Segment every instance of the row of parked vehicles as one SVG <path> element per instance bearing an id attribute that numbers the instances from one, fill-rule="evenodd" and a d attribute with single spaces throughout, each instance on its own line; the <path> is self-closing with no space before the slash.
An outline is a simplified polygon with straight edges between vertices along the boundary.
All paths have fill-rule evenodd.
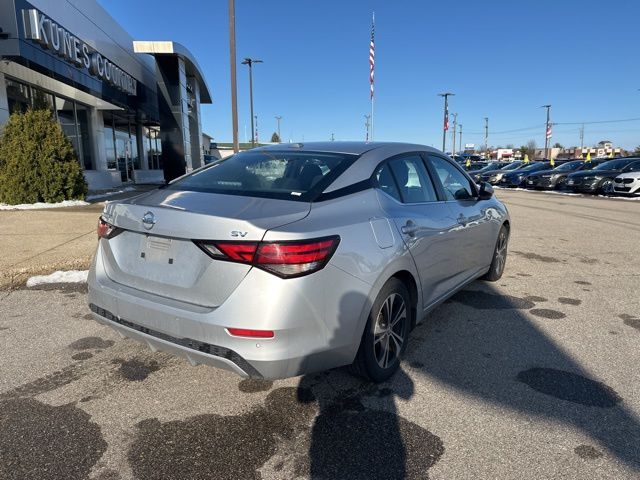
<path id="1" fill-rule="evenodd" d="M 555 166 L 549 161 L 544 160 L 525 163 L 524 161 L 481 163 L 477 162 L 465 166 L 469 173 L 476 182 L 487 182 L 495 186 L 506 187 L 517 187 L 544 190 L 565 190 L 583 193 L 635 196 L 640 195 L 640 157 L 625 157 L 612 159 L 572 160 L 555 160 Z"/>

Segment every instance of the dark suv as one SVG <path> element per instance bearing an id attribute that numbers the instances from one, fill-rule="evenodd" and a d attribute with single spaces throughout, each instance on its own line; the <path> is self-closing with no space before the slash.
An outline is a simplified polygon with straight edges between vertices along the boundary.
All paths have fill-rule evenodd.
<path id="1" fill-rule="evenodd" d="M 570 174 L 567 178 L 566 185 L 570 188 L 577 192 L 590 193 L 599 193 L 608 194 L 613 192 L 613 179 L 621 173 L 634 170 L 640 165 L 640 157 L 631 157 L 629 158 L 619 158 L 606 161 L 587 171 L 581 171 Z"/>

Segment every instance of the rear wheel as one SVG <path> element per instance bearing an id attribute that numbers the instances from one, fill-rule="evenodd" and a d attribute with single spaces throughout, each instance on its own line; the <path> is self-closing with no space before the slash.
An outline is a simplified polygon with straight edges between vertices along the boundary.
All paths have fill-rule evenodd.
<path id="1" fill-rule="evenodd" d="M 353 372 L 376 383 L 385 381 L 393 375 L 399 367 L 401 357 L 406 348 L 410 329 L 412 322 L 412 311 L 411 298 L 405 285 L 398 278 L 392 278 L 384 285 L 372 307 L 356 358 L 352 367 Z"/>
<path id="2" fill-rule="evenodd" d="M 507 250 L 509 234 L 508 228 L 504 225 L 501 226 L 497 240 L 491 265 L 489 270 L 482 279 L 489 281 L 496 281 L 501 278 L 506 264 Z"/>

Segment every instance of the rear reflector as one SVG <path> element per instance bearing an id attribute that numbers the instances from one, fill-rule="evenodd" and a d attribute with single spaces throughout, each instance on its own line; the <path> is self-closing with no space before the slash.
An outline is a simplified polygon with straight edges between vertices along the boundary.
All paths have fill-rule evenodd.
<path id="1" fill-rule="evenodd" d="M 296 241 L 270 242 L 238 242 L 194 241 L 202 250 L 210 256 L 217 259 L 253 265 L 283 278 L 290 278 L 310 274 L 323 268 L 328 262 L 338 246 L 340 240 L 338 236 Z"/>
<path id="2" fill-rule="evenodd" d="M 227 330 L 231 335 L 240 337 L 255 338 L 274 338 L 274 331 L 264 330 L 243 329 L 237 328 L 227 328 Z"/>

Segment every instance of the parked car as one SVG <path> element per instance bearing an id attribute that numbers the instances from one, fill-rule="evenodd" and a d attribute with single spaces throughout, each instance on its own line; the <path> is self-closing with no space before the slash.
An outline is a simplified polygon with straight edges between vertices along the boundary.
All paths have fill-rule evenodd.
<path id="1" fill-rule="evenodd" d="M 602 193 L 604 194 L 613 193 L 614 183 L 613 179 L 620 174 L 633 171 L 640 165 L 640 157 L 630 157 L 628 158 L 619 158 L 606 161 L 587 171 L 581 171 L 570 174 L 567 178 L 567 186 L 577 192 L 592 193 Z"/>
<path id="2" fill-rule="evenodd" d="M 479 182 L 480 178 L 483 173 L 498 170 L 510 164 L 510 162 L 496 161 L 484 165 L 477 169 L 473 170 L 468 170 L 467 172 L 471 177 L 474 181 Z"/>
<path id="3" fill-rule="evenodd" d="M 600 160 L 587 162 L 583 160 L 572 160 L 562 164 L 550 170 L 542 170 L 527 176 L 526 187 L 536 189 L 546 189 L 551 190 L 565 188 L 567 177 L 570 173 L 589 170 L 604 162 Z"/>
<path id="4" fill-rule="evenodd" d="M 545 161 L 543 162 L 533 162 L 521 168 L 518 168 L 503 174 L 497 184 L 502 187 L 524 187 L 526 179 L 529 175 L 538 171 L 545 170 L 550 167 L 550 162 Z"/>
<path id="5" fill-rule="evenodd" d="M 480 182 L 485 181 L 492 185 L 496 185 L 505 173 L 527 166 L 528 165 L 521 161 L 514 161 L 503 167 L 499 169 L 486 171 L 481 174 L 479 178 Z"/>
<path id="6" fill-rule="evenodd" d="M 640 165 L 635 165 L 632 170 L 626 172 L 619 175 L 614 178 L 613 190 L 614 194 L 631 196 L 640 195 Z"/>
<path id="7" fill-rule="evenodd" d="M 193 364 L 210 364 L 246 377 L 283 378 L 350 364 L 355 372 L 377 383 L 390 377 L 397 369 L 411 329 L 431 309 L 476 278 L 500 279 L 505 265 L 510 227 L 509 214 L 487 183 L 478 187 L 454 161 L 430 147 L 401 143 L 328 142 L 320 143 L 275 145 L 248 150 L 199 169 L 164 186 L 131 199 L 107 203 L 98 225 L 98 248 L 88 278 L 90 308 L 95 319 L 151 347 L 186 357 Z"/>

